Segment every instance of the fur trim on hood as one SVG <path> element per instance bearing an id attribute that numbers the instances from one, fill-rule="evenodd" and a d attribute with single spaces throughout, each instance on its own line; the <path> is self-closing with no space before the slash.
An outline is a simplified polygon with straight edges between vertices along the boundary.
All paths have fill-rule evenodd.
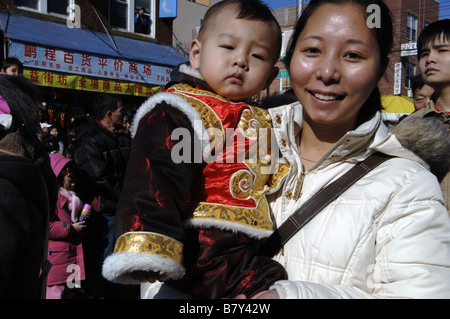
<path id="1" fill-rule="evenodd" d="M 450 166 L 450 130 L 439 120 L 431 117 L 421 118 L 409 118 L 407 117 L 394 127 L 392 131 L 403 146 L 423 159 L 430 167 L 431 172 L 436 175 L 439 181 L 443 179 L 449 170 Z"/>

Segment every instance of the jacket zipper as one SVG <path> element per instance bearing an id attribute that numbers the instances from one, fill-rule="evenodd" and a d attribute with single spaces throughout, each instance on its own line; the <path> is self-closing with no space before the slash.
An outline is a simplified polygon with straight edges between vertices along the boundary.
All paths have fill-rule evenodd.
<path id="1" fill-rule="evenodd" d="M 306 172 L 302 172 L 300 175 L 299 179 L 297 181 L 294 192 L 293 197 L 294 200 L 296 200 L 302 196 L 302 194 L 301 192 L 303 187 L 303 183 L 306 175 Z"/>

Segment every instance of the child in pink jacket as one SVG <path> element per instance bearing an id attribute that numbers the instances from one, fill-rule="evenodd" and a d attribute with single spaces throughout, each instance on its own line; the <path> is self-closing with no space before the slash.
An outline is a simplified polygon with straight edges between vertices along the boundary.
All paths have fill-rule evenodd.
<path id="1" fill-rule="evenodd" d="M 47 281 L 47 299 L 70 299 L 74 297 L 75 289 L 80 287 L 80 281 L 85 279 L 83 251 L 81 239 L 81 232 L 86 226 L 84 221 L 80 222 L 79 220 L 83 204 L 76 194 L 75 190 L 79 172 L 75 162 L 63 156 L 56 154 L 49 154 L 51 166 L 58 180 L 59 186 L 58 198 L 55 213 L 49 225 L 49 242 L 48 249 L 49 253 L 48 258 L 52 265 Z"/>

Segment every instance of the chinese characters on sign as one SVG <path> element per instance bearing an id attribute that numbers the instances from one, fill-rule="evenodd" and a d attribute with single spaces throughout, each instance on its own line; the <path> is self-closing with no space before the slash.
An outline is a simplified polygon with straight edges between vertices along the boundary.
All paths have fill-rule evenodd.
<path id="1" fill-rule="evenodd" d="M 46 70 L 28 69 L 24 69 L 24 77 L 28 79 L 33 83 L 37 85 L 89 91 L 101 92 L 105 93 L 140 96 L 150 96 L 160 91 L 162 86 L 148 86 L 144 84 L 131 82 L 124 82 L 107 79 L 101 79 L 83 76 L 57 73 Z"/>
<path id="2" fill-rule="evenodd" d="M 401 93 L 401 86 L 402 68 L 402 64 L 400 61 L 399 63 L 395 63 L 394 80 L 394 95 L 400 95 Z"/>
<path id="3" fill-rule="evenodd" d="M 43 47 L 35 45 L 12 42 L 10 49 L 10 55 L 19 58 L 26 68 L 36 68 L 59 72 L 105 78 L 112 80 L 128 81 L 144 83 L 154 85 L 165 85 L 170 81 L 171 68 L 142 63 L 132 62 L 116 58 L 99 56 L 81 53 Z"/>

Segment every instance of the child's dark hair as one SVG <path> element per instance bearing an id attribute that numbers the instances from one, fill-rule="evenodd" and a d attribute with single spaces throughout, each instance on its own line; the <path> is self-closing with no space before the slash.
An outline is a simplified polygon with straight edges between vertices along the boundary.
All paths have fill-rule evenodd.
<path id="1" fill-rule="evenodd" d="M 448 42 L 450 38 L 450 19 L 442 19 L 444 20 L 439 20 L 429 24 L 422 30 L 418 38 L 417 45 L 419 59 L 422 52 L 427 44 L 439 38 Z"/>
<path id="2" fill-rule="evenodd" d="M 58 181 L 58 183 L 62 188 L 64 184 L 64 178 L 67 176 L 78 178 L 80 173 L 79 169 L 76 163 L 73 160 L 68 162 L 67 163 L 63 168 L 57 177 Z"/>
<path id="3" fill-rule="evenodd" d="M 226 0 L 219 2 L 209 8 L 204 17 L 202 25 L 199 32 L 199 39 L 203 32 L 207 29 L 210 22 L 213 21 L 214 17 L 218 14 L 225 8 L 231 5 L 237 5 L 237 12 L 236 19 L 244 19 L 264 22 L 269 25 L 273 25 L 277 31 L 278 48 L 279 47 L 281 51 L 282 34 L 281 29 L 278 22 L 267 5 L 260 0 Z M 279 54 L 276 55 L 278 58 Z"/>
<path id="4" fill-rule="evenodd" d="M 14 65 L 18 67 L 19 71 L 19 73 L 23 73 L 23 65 L 17 58 L 11 57 L 7 57 L 9 58 L 5 58 L 2 63 L 2 70 L 6 71 L 6 69 Z"/>

